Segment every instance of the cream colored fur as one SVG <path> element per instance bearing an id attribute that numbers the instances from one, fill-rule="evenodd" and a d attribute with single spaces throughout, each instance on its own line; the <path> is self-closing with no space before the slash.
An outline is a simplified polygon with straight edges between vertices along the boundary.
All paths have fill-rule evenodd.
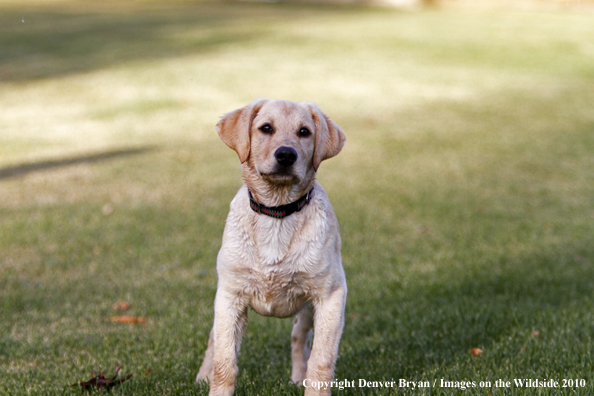
<path id="1" fill-rule="evenodd" d="M 223 236 L 222 246 L 217 259 L 218 285 L 215 301 L 215 318 L 208 345 L 197 379 L 210 381 L 210 396 L 233 395 L 238 370 L 237 359 L 250 308 L 261 315 L 283 318 L 295 315 L 291 337 L 292 355 L 292 381 L 301 384 L 305 381 L 332 381 L 343 326 L 347 287 L 340 254 L 341 244 L 338 222 L 325 191 L 314 177 L 321 162 L 339 153 L 345 142 L 344 132 L 314 104 L 259 99 L 242 108 L 224 115 L 217 125 L 217 131 L 224 142 L 236 151 L 242 164 L 243 185 L 231 203 Z M 250 209 L 248 188 L 257 202 L 267 206 L 278 206 L 294 202 L 314 187 L 312 201 L 301 210 L 283 219 L 277 219 L 257 213 Z M 297 154 L 297 161 L 288 169 L 279 165 L 274 153 L 280 146 L 293 148 Z M 330 395 L 330 389 L 306 387 L 305 395 Z M 273 133 L 262 132 L 263 125 L 269 125 Z M 304 129 L 311 132 L 306 136 L 300 134 Z"/>

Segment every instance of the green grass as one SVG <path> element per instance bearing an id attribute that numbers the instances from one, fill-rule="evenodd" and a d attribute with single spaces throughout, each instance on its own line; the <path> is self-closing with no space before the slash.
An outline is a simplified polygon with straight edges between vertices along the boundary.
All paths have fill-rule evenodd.
<path id="1" fill-rule="evenodd" d="M 525 12 L 481 12 L 440 9 L 411 12 L 377 8 L 285 4 L 184 2 L 35 2 L 0 3 L 0 389 L 0 395 L 85 394 L 69 385 L 90 378 L 94 369 L 111 374 L 118 364 L 134 378 L 112 390 L 116 395 L 206 395 L 208 389 L 194 384 L 212 322 L 216 279 L 215 262 L 229 203 L 241 182 L 237 156 L 217 138 L 214 128 L 219 116 L 260 96 L 314 101 L 344 129 L 349 139 L 343 153 L 321 166 L 318 177 L 330 195 L 341 224 L 344 262 L 349 288 L 346 323 L 336 370 L 336 379 L 474 381 L 478 387 L 463 391 L 436 387 L 424 390 L 353 388 L 333 394 L 502 395 L 594 394 L 594 71 L 594 14 Z M 238 395 L 298 395 L 304 391 L 290 384 L 290 321 L 250 316 L 239 362 Z M 480 387 L 479 382 L 516 379 L 586 379 L 586 388 L 556 390 Z M 112 305 L 123 299 L 133 305 L 127 314 L 147 317 L 145 325 L 111 324 Z M 473 347 L 484 350 L 477 358 L 468 353 Z"/>

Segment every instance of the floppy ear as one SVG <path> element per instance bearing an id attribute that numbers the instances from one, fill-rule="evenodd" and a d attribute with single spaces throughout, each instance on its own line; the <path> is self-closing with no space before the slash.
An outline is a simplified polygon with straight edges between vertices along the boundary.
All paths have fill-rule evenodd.
<path id="1" fill-rule="evenodd" d="M 346 137 L 341 128 L 322 112 L 315 103 L 305 103 L 309 108 L 315 123 L 316 130 L 315 141 L 315 146 L 313 158 L 313 165 L 315 172 L 323 160 L 333 157 L 341 151 L 346 141 Z"/>
<path id="2" fill-rule="evenodd" d="M 232 149 L 236 151 L 242 164 L 249 158 L 251 143 L 251 129 L 252 123 L 261 107 L 269 100 L 267 99 L 257 99 L 249 104 L 241 108 L 225 114 L 216 125 L 216 130 L 222 140 L 226 144 Z"/>

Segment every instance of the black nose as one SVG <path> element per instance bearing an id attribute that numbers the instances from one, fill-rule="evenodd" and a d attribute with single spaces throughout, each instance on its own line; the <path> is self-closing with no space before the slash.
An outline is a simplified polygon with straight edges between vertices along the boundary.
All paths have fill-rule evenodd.
<path id="1" fill-rule="evenodd" d="M 282 146 L 277 149 L 274 155 L 277 161 L 281 166 L 288 167 L 294 164 L 298 157 L 296 150 L 290 147 Z"/>

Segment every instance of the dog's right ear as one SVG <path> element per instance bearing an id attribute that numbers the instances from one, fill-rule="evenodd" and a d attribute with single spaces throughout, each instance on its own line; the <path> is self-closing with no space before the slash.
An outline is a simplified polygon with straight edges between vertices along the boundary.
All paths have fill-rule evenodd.
<path id="1" fill-rule="evenodd" d="M 249 104 L 241 108 L 228 113 L 222 116 L 216 127 L 217 132 L 225 144 L 237 152 L 237 153 L 242 164 L 249 158 L 251 143 L 251 131 L 252 123 L 258 112 L 269 99 L 257 99 Z"/>

